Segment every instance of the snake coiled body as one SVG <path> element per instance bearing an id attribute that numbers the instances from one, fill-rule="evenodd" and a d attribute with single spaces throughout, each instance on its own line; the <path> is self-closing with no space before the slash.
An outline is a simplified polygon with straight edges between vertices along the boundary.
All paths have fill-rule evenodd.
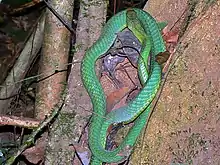
<path id="1" fill-rule="evenodd" d="M 132 8 L 123 11 L 117 14 L 108 21 L 104 27 L 99 39 L 87 50 L 82 62 L 81 69 L 81 74 L 83 83 L 91 99 L 94 113 L 91 119 L 91 124 L 89 130 L 89 144 L 92 154 L 91 164 L 100 164 L 103 162 L 116 162 L 124 160 L 128 156 L 121 153 L 130 148 L 135 144 L 136 140 L 145 124 L 150 111 L 150 105 L 157 92 L 158 91 L 161 79 L 161 70 L 159 65 L 155 61 L 155 57 L 157 54 L 165 51 L 164 43 L 158 25 L 152 16 L 143 10 Z M 127 106 L 118 109 L 106 114 L 106 99 L 102 88 L 95 71 L 95 62 L 106 53 L 113 44 L 117 36 L 117 32 L 121 31 L 127 27 L 138 39 L 142 45 L 141 55 L 138 61 L 138 72 L 143 88 L 135 99 L 130 102 Z M 134 120 L 134 124 L 120 145 L 116 149 L 109 151 L 105 149 L 105 144 L 107 129 L 111 124 L 124 123 L 128 123 Z M 150 68 L 147 65 L 150 54 L 152 56 Z"/>

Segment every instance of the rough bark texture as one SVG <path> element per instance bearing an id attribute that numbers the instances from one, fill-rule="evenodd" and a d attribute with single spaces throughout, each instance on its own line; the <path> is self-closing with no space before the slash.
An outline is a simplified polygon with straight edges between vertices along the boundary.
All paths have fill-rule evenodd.
<path id="1" fill-rule="evenodd" d="M 102 2 L 93 0 L 95 1 L 82 3 L 80 8 L 79 21 L 77 26 L 76 41 L 75 47 L 76 51 L 74 55 L 71 71 L 68 82 L 68 93 L 66 106 L 64 109 L 68 112 L 73 112 L 75 115 L 75 125 L 73 128 L 75 135 L 74 139 L 71 139 L 75 142 L 79 141 L 79 137 L 83 131 L 83 129 L 92 113 L 92 109 L 89 97 L 83 86 L 81 81 L 80 68 L 80 63 L 85 53 L 86 49 L 92 45 L 98 38 L 100 34 L 101 30 L 103 26 L 102 26 L 105 21 L 107 8 L 106 2 Z"/>
<path id="2" fill-rule="evenodd" d="M 55 70 L 62 70 L 67 68 L 68 57 L 69 53 L 70 33 L 60 21 L 47 9 L 46 17 L 46 21 L 44 40 L 42 48 L 42 53 L 39 71 L 39 75 L 40 74 L 44 75 L 40 78 L 48 76 L 55 72 Z M 36 118 L 43 120 L 46 115 L 50 114 L 50 112 L 54 106 L 54 105 L 58 103 L 60 98 L 61 92 L 64 90 L 66 77 L 66 72 L 60 72 L 42 81 L 38 85 L 38 89 L 36 103 Z M 60 1 L 55 0 L 50 2 L 54 8 L 65 20 L 69 20 L 70 23 L 71 21 L 73 10 L 72 1 L 64 1 L 66 0 Z"/>
<path id="3" fill-rule="evenodd" d="M 219 152 L 220 146 L 219 138 L 220 138 L 219 118 L 220 88 L 220 76 L 219 72 L 220 64 L 220 0 L 216 1 L 188 1 L 188 12 L 181 27 L 183 33 L 174 55 L 174 59 L 179 57 L 171 69 L 166 82 L 159 101 L 151 117 L 145 134 L 142 140 L 136 148 L 132 157 L 130 164 L 134 165 L 139 164 L 152 164 L 156 165 L 165 164 L 175 164 L 182 163 L 184 164 L 215 165 L 219 164 L 220 160 Z M 162 3 L 158 0 L 149 1 L 147 9 L 155 16 L 161 17 L 162 21 L 165 17 L 168 22 L 173 22 L 174 17 L 180 14 L 183 10 L 176 11 L 173 13 L 175 6 L 179 8 L 186 3 L 182 1 L 167 0 Z"/>
<path id="4" fill-rule="evenodd" d="M 45 79 L 38 84 L 38 89 L 36 101 L 36 119 L 42 120 L 50 113 L 53 108 L 59 101 L 64 91 L 66 79 L 66 72 L 60 72 L 52 76 L 49 76 L 53 73 L 57 70 L 63 70 L 67 68 L 67 64 L 68 60 L 70 45 L 70 33 L 62 23 L 48 10 L 46 12 L 46 20 L 44 40 L 42 49 L 42 53 L 40 65 L 39 74 L 44 75 L 40 78 L 48 76 L 49 77 Z M 73 8 L 73 1 L 69 0 L 68 1 L 62 0 L 60 1 L 54 0 L 50 2 L 53 7 L 61 16 L 65 20 L 71 24 L 72 20 Z M 50 146 L 52 144 L 56 144 L 60 139 L 56 139 L 57 131 L 64 129 L 59 127 L 55 130 L 52 130 L 49 138 L 49 142 L 48 146 L 45 160 L 45 164 L 53 164 L 54 160 L 59 161 L 58 156 L 68 155 L 66 154 L 60 154 L 57 149 L 55 152 Z M 39 150 L 39 145 L 41 150 L 41 154 L 44 153 L 44 149 L 46 148 L 46 143 L 47 133 L 44 133 L 41 138 L 37 140 L 36 150 Z M 60 161 L 65 164 L 69 164 L 64 161 Z M 62 160 L 66 160 L 65 158 Z"/>
<path id="5" fill-rule="evenodd" d="M 69 77 L 68 82 L 68 92 L 65 106 L 62 110 L 57 119 L 53 125 L 51 132 L 52 135 L 49 144 L 48 148 L 47 157 L 46 164 L 71 164 L 73 160 L 74 156 L 74 148 L 69 144 L 77 144 L 82 134 L 90 116 L 92 111 L 91 106 L 90 100 L 83 86 L 81 81 L 80 70 L 80 63 L 84 55 L 87 48 L 93 44 L 95 40 L 97 40 L 100 34 L 102 27 L 102 25 L 105 21 L 106 16 L 107 6 L 106 2 L 102 1 L 92 0 L 94 1 L 83 1 L 80 5 L 80 10 L 77 24 L 76 39 L 75 49 L 76 51 L 73 58 L 73 63 Z"/>

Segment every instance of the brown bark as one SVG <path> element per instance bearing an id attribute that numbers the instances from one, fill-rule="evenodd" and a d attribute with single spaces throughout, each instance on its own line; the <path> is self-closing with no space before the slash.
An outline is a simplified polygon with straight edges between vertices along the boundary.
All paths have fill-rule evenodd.
<path id="1" fill-rule="evenodd" d="M 47 76 L 49 77 L 45 79 L 38 84 L 37 93 L 36 104 L 36 119 L 43 120 L 47 116 L 52 113 L 53 107 L 58 103 L 61 98 L 62 94 L 64 94 L 66 79 L 67 72 L 59 72 L 51 76 L 50 75 L 57 70 L 63 70 L 67 69 L 67 65 L 70 47 L 70 33 L 62 23 L 57 19 L 55 15 L 48 10 L 46 12 L 46 19 L 44 40 L 42 48 L 42 54 L 39 69 L 39 74 L 45 77 Z M 73 1 L 66 1 L 64 0 L 60 1 L 54 0 L 50 2 L 52 6 L 61 16 L 65 20 L 71 24 L 72 20 L 73 6 Z M 38 143 L 35 147 L 36 152 L 40 152 L 44 153 L 46 146 L 47 133 L 45 132 L 42 136 L 37 142 Z M 46 155 L 47 162 L 49 162 L 56 159 L 58 157 L 52 157 L 50 160 L 48 155 Z M 42 146 L 41 151 L 37 151 L 38 146 Z"/>
<path id="2" fill-rule="evenodd" d="M 75 144 L 79 141 L 80 137 L 84 130 L 85 125 L 86 125 L 91 114 L 91 107 L 90 100 L 82 84 L 80 74 L 80 63 L 85 53 L 85 51 L 98 37 L 102 28 L 102 24 L 105 22 L 106 10 L 106 2 L 93 0 L 95 1 L 84 1 L 80 5 L 79 18 L 78 18 L 76 34 L 76 41 L 75 48 L 76 52 L 73 58 L 73 64 L 71 68 L 71 72 L 69 76 L 68 83 L 67 97 L 65 106 L 60 113 L 57 119 L 53 125 L 50 136 L 49 143 L 47 150 L 48 150 L 45 164 L 69 164 L 73 161 L 74 153 L 74 148 L 69 145 L 71 144 Z"/>
<path id="3" fill-rule="evenodd" d="M 70 33 L 54 15 L 47 9 L 46 17 L 46 21 L 45 29 L 44 40 L 42 48 L 42 53 L 41 60 L 39 68 L 39 74 L 41 74 L 45 77 L 50 75 L 57 70 L 63 70 L 67 68 L 70 40 Z M 59 101 L 61 93 L 64 91 L 66 78 L 66 72 L 60 72 L 38 83 L 38 88 L 36 103 L 36 118 L 42 120 L 44 119 L 46 115 L 50 114 L 52 109 Z M 68 1 L 57 1 L 55 0 L 50 2 L 54 8 L 65 20 L 69 20 L 71 22 L 72 7 Z"/>
<path id="4" fill-rule="evenodd" d="M 29 128 L 34 128 L 38 127 L 38 126 L 40 122 L 40 121 L 30 118 L 19 117 L 13 116 L 0 116 L 0 126 L 5 125 L 9 125 L 21 127 L 27 128 L 31 129 Z"/>
<path id="5" fill-rule="evenodd" d="M 164 87 L 159 101 L 151 117 L 145 134 L 142 140 L 136 148 L 132 157 L 130 164 L 153 164 L 157 165 L 164 164 L 208 164 L 217 165 L 220 161 L 219 152 L 220 146 L 219 142 L 220 132 L 218 125 L 219 119 L 220 87 L 219 78 L 220 56 L 219 57 L 220 49 L 219 43 L 220 31 L 220 1 L 188 1 L 187 12 L 183 21 L 180 25 L 182 35 L 174 54 L 174 65 L 171 65 L 171 69 Z M 154 0 L 149 2 L 147 9 L 162 20 L 165 19 L 172 23 L 178 14 L 180 16 L 184 8 L 179 5 L 187 4 L 182 1 L 176 1 L 168 0 L 163 2 Z M 178 8 L 182 10 L 173 10 Z M 198 2 L 193 4 L 190 2 Z"/>

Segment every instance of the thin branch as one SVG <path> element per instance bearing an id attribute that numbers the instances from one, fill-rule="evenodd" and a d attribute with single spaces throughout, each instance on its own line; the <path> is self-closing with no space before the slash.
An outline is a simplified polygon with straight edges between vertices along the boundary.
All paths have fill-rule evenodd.
<path id="1" fill-rule="evenodd" d="M 63 107 L 65 98 L 63 97 L 61 101 L 54 107 L 52 114 L 41 123 L 37 129 L 36 127 L 36 130 L 32 132 L 32 133 L 27 140 L 22 146 L 20 146 L 17 152 L 14 156 L 11 157 L 7 160 L 5 165 L 12 165 L 23 152 L 28 148 L 34 145 L 35 144 L 36 136 L 41 133 L 42 133 L 42 130 L 50 124 L 55 118 L 58 114 L 62 108 Z"/>
<path id="2" fill-rule="evenodd" d="M 30 66 L 35 58 L 37 54 L 40 49 L 42 43 L 44 30 L 44 17 L 43 15 L 39 21 L 36 32 L 31 35 L 26 44 L 24 48 L 11 71 L 3 84 L 5 84 L 7 85 L 0 88 L 0 96 L 1 98 L 6 97 L 13 95 L 17 93 L 21 86 L 21 83 L 15 84 L 9 88 L 8 89 L 7 84 L 11 84 L 12 83 L 16 81 L 19 81 L 24 78 Z M 10 100 L 0 100 L 0 113 L 3 114 L 7 113 L 8 108 Z"/>
<path id="3" fill-rule="evenodd" d="M 0 118 L 0 126 L 5 125 L 9 125 L 21 127 L 28 128 L 34 128 L 38 127 L 38 126 L 40 122 L 40 121 L 37 120 L 32 118 L 21 117 L 13 116 L 1 115 Z"/>
<path id="4" fill-rule="evenodd" d="M 57 13 L 55 9 L 54 11 L 54 8 L 45 0 L 43 0 L 47 7 L 59 20 L 60 21 L 61 21 L 64 26 L 73 34 L 77 33 L 75 31 L 70 24 L 63 19 L 60 15 L 60 14 Z"/>

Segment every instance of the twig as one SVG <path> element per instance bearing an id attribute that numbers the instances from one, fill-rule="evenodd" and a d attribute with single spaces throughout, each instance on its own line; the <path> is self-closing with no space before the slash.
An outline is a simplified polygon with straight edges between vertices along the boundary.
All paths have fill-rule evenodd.
<path id="1" fill-rule="evenodd" d="M 16 84 L 19 83 L 29 80 L 33 79 L 46 75 L 46 73 L 41 73 L 43 74 L 40 74 L 33 76 L 25 78 L 21 80 L 16 81 L 8 83 L 9 84 L 0 85 L 0 89 L 1 88 L 8 86 L 11 86 Z M 62 70 L 58 68 L 55 70 L 54 69 L 52 70 L 47 72 L 48 75 L 46 77 L 54 75 L 54 73 L 58 73 L 63 71 L 67 71 L 66 70 Z M 74 61 L 76 62 L 70 63 L 65 64 L 65 66 L 72 65 L 72 64 L 81 63 L 78 61 Z M 0 99 L 1 101 L 1 97 Z"/>
<path id="2" fill-rule="evenodd" d="M 3 84 L 10 84 L 15 81 L 19 81 L 19 80 L 23 79 L 27 72 L 29 67 L 33 61 L 37 54 L 40 49 L 42 42 L 43 38 L 44 26 L 44 16 L 42 16 L 38 24 L 38 26 L 36 32 L 31 35 L 26 44 L 24 48 L 11 71 Z M 13 94 L 17 93 L 20 88 L 21 84 L 15 84 L 9 88 L 6 86 L 0 88 L 0 96 L 1 98 L 13 95 Z M 0 100 L 0 112 L 1 114 L 5 114 L 7 111 L 10 100 Z"/>
<path id="3" fill-rule="evenodd" d="M 5 125 L 9 125 L 22 127 L 27 128 L 35 128 L 39 126 L 40 121 L 36 120 L 37 119 L 28 118 L 13 116 L 1 115 L 0 118 L 0 126 Z"/>
<path id="4" fill-rule="evenodd" d="M 34 145 L 35 144 L 36 136 L 40 133 L 41 133 L 43 129 L 51 123 L 58 114 L 62 108 L 63 107 L 65 98 L 61 98 L 63 99 L 54 107 L 52 114 L 41 123 L 37 129 L 36 127 L 36 130 L 32 132 L 32 133 L 27 140 L 22 146 L 20 146 L 17 152 L 14 156 L 11 157 L 7 160 L 5 165 L 12 165 L 21 154 L 28 148 Z"/>
<path id="5" fill-rule="evenodd" d="M 55 69 L 57 70 L 53 70 L 49 73 L 44 73 L 29 77 L 23 79 L 18 81 L 12 82 L 8 84 L 2 85 L 0 85 L 0 89 L 2 86 L 2 88 L 6 88 L 12 86 L 13 86 L 19 83 L 33 79 L 35 79 L 44 75 L 46 75 L 46 76 L 36 81 L 37 80 L 33 80 L 29 85 L 29 86 L 33 84 L 33 83 L 37 83 L 51 77 L 52 76 L 58 73 L 63 72 L 68 70 L 64 69 L 62 70 L 58 69 Z M 20 94 L 18 93 L 11 95 L 7 97 L 0 97 L 0 100 L 5 100 L 10 99 Z M 81 63 L 77 61 L 72 63 L 68 63 L 65 65 L 71 65 L 77 63 Z"/>
<path id="6" fill-rule="evenodd" d="M 43 0 L 47 7 L 59 20 L 59 22 L 60 20 L 62 24 L 73 34 L 77 33 L 75 31 L 71 26 L 71 25 L 66 22 L 53 8 L 46 0 Z"/>

